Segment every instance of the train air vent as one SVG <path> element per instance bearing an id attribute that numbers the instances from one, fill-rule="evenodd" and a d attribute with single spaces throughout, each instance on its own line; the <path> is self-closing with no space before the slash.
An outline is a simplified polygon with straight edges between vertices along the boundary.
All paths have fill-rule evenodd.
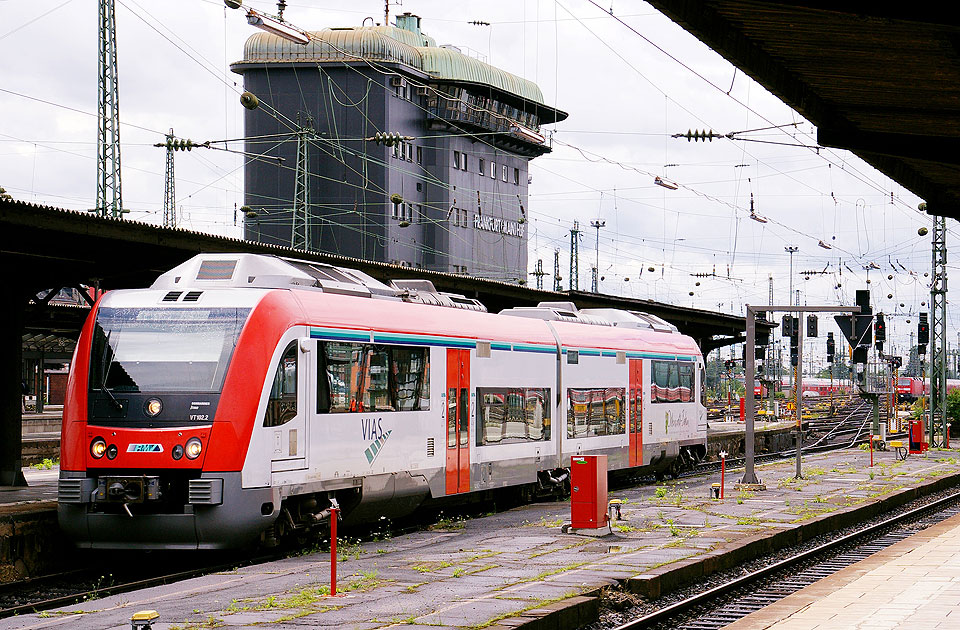
<path id="1" fill-rule="evenodd" d="M 58 485 L 58 502 L 63 503 L 83 503 L 82 479 L 60 479 Z"/>
<path id="2" fill-rule="evenodd" d="M 196 278 L 198 280 L 228 280 L 232 279 L 237 264 L 237 260 L 204 260 L 200 265 Z"/>
<path id="3" fill-rule="evenodd" d="M 186 293 L 183 299 L 183 302 L 197 302 L 202 294 L 202 291 L 190 291 Z"/>
<path id="4" fill-rule="evenodd" d="M 426 453 L 428 457 L 433 457 L 435 454 L 435 439 L 432 437 L 428 437 L 426 444 Z"/>
<path id="5" fill-rule="evenodd" d="M 193 504 L 218 505 L 222 504 L 222 479 L 193 479 L 189 481 L 188 492 L 188 503 Z"/>
<path id="6" fill-rule="evenodd" d="M 173 302 L 177 301 L 183 292 L 179 291 L 169 291 L 162 299 L 163 302 Z"/>

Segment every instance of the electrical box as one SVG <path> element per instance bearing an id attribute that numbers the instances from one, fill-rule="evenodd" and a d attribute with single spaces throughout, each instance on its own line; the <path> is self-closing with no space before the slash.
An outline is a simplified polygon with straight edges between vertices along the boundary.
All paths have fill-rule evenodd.
<path id="1" fill-rule="evenodd" d="M 912 454 L 921 454 L 927 450 L 928 445 L 924 440 L 923 420 L 918 419 L 910 421 L 909 448 L 909 452 Z"/>
<path id="2" fill-rule="evenodd" d="M 607 526 L 607 455 L 592 455 L 590 456 L 572 456 L 570 469 L 571 473 L 571 526 L 575 529 L 597 529 Z"/>

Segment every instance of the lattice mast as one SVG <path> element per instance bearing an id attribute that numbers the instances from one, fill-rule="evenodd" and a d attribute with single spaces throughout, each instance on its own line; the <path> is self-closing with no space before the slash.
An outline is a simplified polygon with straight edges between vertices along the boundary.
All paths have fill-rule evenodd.
<path id="1" fill-rule="evenodd" d="M 115 12 L 114 0 L 99 0 L 99 27 L 98 128 L 97 195 L 95 212 L 102 217 L 121 218 L 124 211 L 122 202 L 121 185 L 121 164 L 119 118 L 117 55 Z"/>
<path id="2" fill-rule="evenodd" d="M 579 236 L 581 232 L 578 221 L 574 221 L 573 227 L 570 231 L 570 267 L 569 290 L 578 290 L 578 265 L 579 243 Z"/>
<path id="3" fill-rule="evenodd" d="M 543 263 L 542 259 L 538 259 L 536 263 L 535 271 L 531 273 L 535 276 L 536 280 L 536 286 L 537 290 L 543 290 L 543 278 L 546 274 L 543 269 Z"/>
<path id="4" fill-rule="evenodd" d="M 314 251 L 311 235 L 309 210 L 310 206 L 309 185 L 309 141 L 313 134 L 313 122 L 310 116 L 305 116 L 305 123 L 301 125 L 301 117 L 298 112 L 297 121 L 297 154 L 291 244 L 291 248 L 309 251 Z"/>
<path id="5" fill-rule="evenodd" d="M 560 250 L 555 248 L 554 255 L 554 291 L 558 292 L 562 291 L 562 284 L 561 286 L 562 277 L 560 271 Z"/>
<path id="6" fill-rule="evenodd" d="M 175 140 L 174 131 L 171 127 L 169 132 L 166 136 L 165 146 L 166 150 L 165 182 L 164 195 L 163 218 L 163 227 L 176 228 L 176 214 L 174 156 L 174 138 Z"/>
<path id="7" fill-rule="evenodd" d="M 948 420 L 946 412 L 946 385 L 947 363 L 946 315 L 947 272 L 946 220 L 944 216 L 934 216 L 933 221 L 932 248 L 931 316 L 930 361 L 930 398 L 928 430 L 930 447 L 944 446 L 948 441 Z"/>

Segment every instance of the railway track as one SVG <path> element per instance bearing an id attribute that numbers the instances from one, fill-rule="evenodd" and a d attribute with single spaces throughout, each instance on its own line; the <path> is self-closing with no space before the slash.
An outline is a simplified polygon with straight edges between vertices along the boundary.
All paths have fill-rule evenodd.
<path id="1" fill-rule="evenodd" d="M 927 504 L 884 520 L 806 551 L 791 555 L 785 559 L 731 580 L 618 626 L 615 630 L 639 630 L 647 628 L 693 630 L 712 630 L 723 627 L 867 557 L 928 527 L 960 513 L 960 493 L 953 493 Z"/>
<path id="2" fill-rule="evenodd" d="M 0 585 L 0 619 L 16 615 L 51 609 L 97 598 L 174 582 L 218 571 L 232 570 L 240 566 L 283 558 L 286 552 L 249 557 L 235 557 L 224 562 L 199 566 L 173 571 L 155 567 L 154 574 L 144 577 L 142 569 L 131 575 L 115 569 L 105 571 L 75 570 L 8 584 Z M 816 452 L 848 447 L 866 440 L 864 432 L 870 421 L 868 404 L 860 404 L 842 415 L 828 432 L 814 443 L 803 447 L 803 452 Z M 784 459 L 795 456 L 795 449 L 775 453 L 757 454 L 756 462 Z M 719 462 L 705 462 L 684 475 L 705 474 L 719 468 Z M 744 464 L 743 458 L 727 458 L 727 468 Z M 417 524 L 406 524 L 392 533 L 418 528 Z M 129 564 L 129 558 L 124 562 L 118 562 L 108 566 L 121 567 Z M 653 481 L 644 477 L 641 482 Z M 840 440 L 826 440 L 831 436 Z"/>
<path id="3" fill-rule="evenodd" d="M 815 441 L 802 446 L 802 453 L 814 453 L 853 447 L 868 441 L 871 409 L 867 403 L 861 402 L 850 409 L 844 410 L 826 433 Z M 758 454 L 754 458 L 756 463 L 780 460 L 795 457 L 796 449 L 792 448 L 783 451 Z M 695 475 L 718 470 L 721 466 L 719 461 L 700 462 L 684 475 Z M 725 460 L 727 470 L 745 465 L 745 457 L 729 457 Z"/>

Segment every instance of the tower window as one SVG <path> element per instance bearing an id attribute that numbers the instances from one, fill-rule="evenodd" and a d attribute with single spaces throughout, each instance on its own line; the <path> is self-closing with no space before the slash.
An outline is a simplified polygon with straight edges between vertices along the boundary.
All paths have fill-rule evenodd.
<path id="1" fill-rule="evenodd" d="M 416 160 L 417 164 L 422 164 L 422 147 L 418 146 L 416 148 Z"/>
<path id="2" fill-rule="evenodd" d="M 520 181 L 520 173 L 519 168 L 514 168 L 514 183 L 515 185 L 519 185 Z"/>
<path id="3" fill-rule="evenodd" d="M 496 178 L 496 168 L 497 166 L 495 162 L 491 162 L 490 165 L 490 177 L 494 179 Z"/>
<path id="4" fill-rule="evenodd" d="M 458 151 L 454 151 L 453 162 L 454 168 L 459 168 L 460 162 L 460 152 Z"/>
<path id="5" fill-rule="evenodd" d="M 486 173 L 485 168 L 485 161 L 483 158 L 479 158 L 479 165 L 478 170 L 479 174 L 483 175 Z"/>

